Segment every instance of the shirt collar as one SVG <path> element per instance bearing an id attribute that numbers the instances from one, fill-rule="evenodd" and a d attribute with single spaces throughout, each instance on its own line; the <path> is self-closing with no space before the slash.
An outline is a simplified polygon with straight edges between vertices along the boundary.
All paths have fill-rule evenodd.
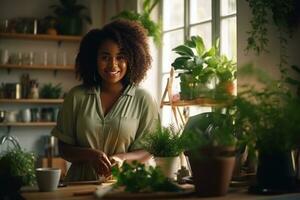
<path id="1" fill-rule="evenodd" d="M 122 95 L 126 95 L 133 96 L 135 95 L 136 85 L 132 84 L 129 84 L 125 89 Z M 92 87 L 87 90 L 87 94 L 96 94 L 100 92 L 100 87 L 98 86 L 96 87 Z"/>

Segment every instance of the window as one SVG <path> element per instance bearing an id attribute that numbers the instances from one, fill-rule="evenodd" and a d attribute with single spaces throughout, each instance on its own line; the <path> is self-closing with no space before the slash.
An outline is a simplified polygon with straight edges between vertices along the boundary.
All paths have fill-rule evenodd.
<path id="1" fill-rule="evenodd" d="M 236 0 L 162 0 L 162 5 L 163 37 L 162 54 L 161 61 L 162 65 L 161 72 L 161 93 L 164 91 L 169 73 L 171 64 L 177 56 L 172 50 L 176 46 L 183 43 L 187 39 L 194 35 L 199 35 L 202 37 L 207 48 L 211 47 L 216 38 L 220 38 L 220 53 L 226 55 L 230 58 L 236 61 L 237 47 L 236 22 Z M 162 121 L 163 125 L 167 125 L 173 121 L 170 107 L 164 105 L 162 112 Z M 178 90 L 179 86 L 175 86 L 174 91 Z"/>

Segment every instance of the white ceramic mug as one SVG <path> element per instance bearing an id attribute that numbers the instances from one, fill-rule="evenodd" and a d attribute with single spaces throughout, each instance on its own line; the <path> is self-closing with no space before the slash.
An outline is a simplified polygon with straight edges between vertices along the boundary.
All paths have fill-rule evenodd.
<path id="1" fill-rule="evenodd" d="M 29 108 L 25 109 L 24 108 L 21 112 L 22 121 L 26 123 L 30 122 L 31 120 L 31 112 Z"/>
<path id="2" fill-rule="evenodd" d="M 61 169 L 57 168 L 37 168 L 36 170 L 36 174 L 37 182 L 39 189 L 42 192 L 48 192 L 56 190 L 58 186 L 60 178 L 61 173 Z"/>

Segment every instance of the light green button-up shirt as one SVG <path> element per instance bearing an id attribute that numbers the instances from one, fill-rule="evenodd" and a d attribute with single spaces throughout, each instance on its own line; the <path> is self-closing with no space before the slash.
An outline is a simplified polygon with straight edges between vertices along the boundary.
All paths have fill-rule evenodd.
<path id="1" fill-rule="evenodd" d="M 127 86 L 127 87 L 108 113 L 104 116 L 102 109 L 100 97 L 100 88 L 88 89 L 81 85 L 71 89 L 65 99 L 61 110 L 58 117 L 57 126 L 52 130 L 52 134 L 65 143 L 81 147 L 86 147 L 100 150 L 104 152 L 109 156 L 113 155 L 117 153 L 122 153 L 139 149 L 138 144 L 138 140 L 146 133 L 154 129 L 159 121 L 159 116 L 157 104 L 150 94 L 143 89 L 132 85 Z M 99 178 L 90 164 L 91 163 L 73 163 L 68 171 L 67 178 L 68 181 L 95 180 Z"/>

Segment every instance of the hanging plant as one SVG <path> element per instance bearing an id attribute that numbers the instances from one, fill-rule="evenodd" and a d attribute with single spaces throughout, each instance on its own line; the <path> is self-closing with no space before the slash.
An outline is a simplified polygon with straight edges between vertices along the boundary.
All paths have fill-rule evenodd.
<path id="1" fill-rule="evenodd" d="M 300 9 L 300 4 L 298 0 L 246 0 L 249 4 L 250 10 L 251 8 L 252 18 L 250 22 L 251 24 L 251 29 L 252 30 L 248 31 L 249 36 L 247 42 L 248 40 L 247 50 L 254 50 L 258 54 L 264 51 L 267 51 L 267 47 L 268 41 L 267 37 L 268 31 L 268 26 L 272 22 L 278 29 L 281 35 L 287 33 L 290 37 L 292 35 L 299 24 L 300 14 L 299 15 Z M 272 17 L 271 22 L 269 20 L 271 15 Z"/>
<path id="2" fill-rule="evenodd" d="M 143 8 L 142 13 L 139 13 L 135 11 L 131 11 L 125 10 L 110 19 L 116 19 L 121 18 L 130 20 L 135 21 L 137 21 L 142 24 L 144 28 L 148 30 L 148 36 L 152 36 L 154 40 L 155 44 L 160 45 L 161 43 L 161 38 L 162 26 L 160 21 L 157 23 L 152 20 L 150 16 L 154 8 L 159 2 L 161 0 L 145 0 L 143 3 Z"/>

